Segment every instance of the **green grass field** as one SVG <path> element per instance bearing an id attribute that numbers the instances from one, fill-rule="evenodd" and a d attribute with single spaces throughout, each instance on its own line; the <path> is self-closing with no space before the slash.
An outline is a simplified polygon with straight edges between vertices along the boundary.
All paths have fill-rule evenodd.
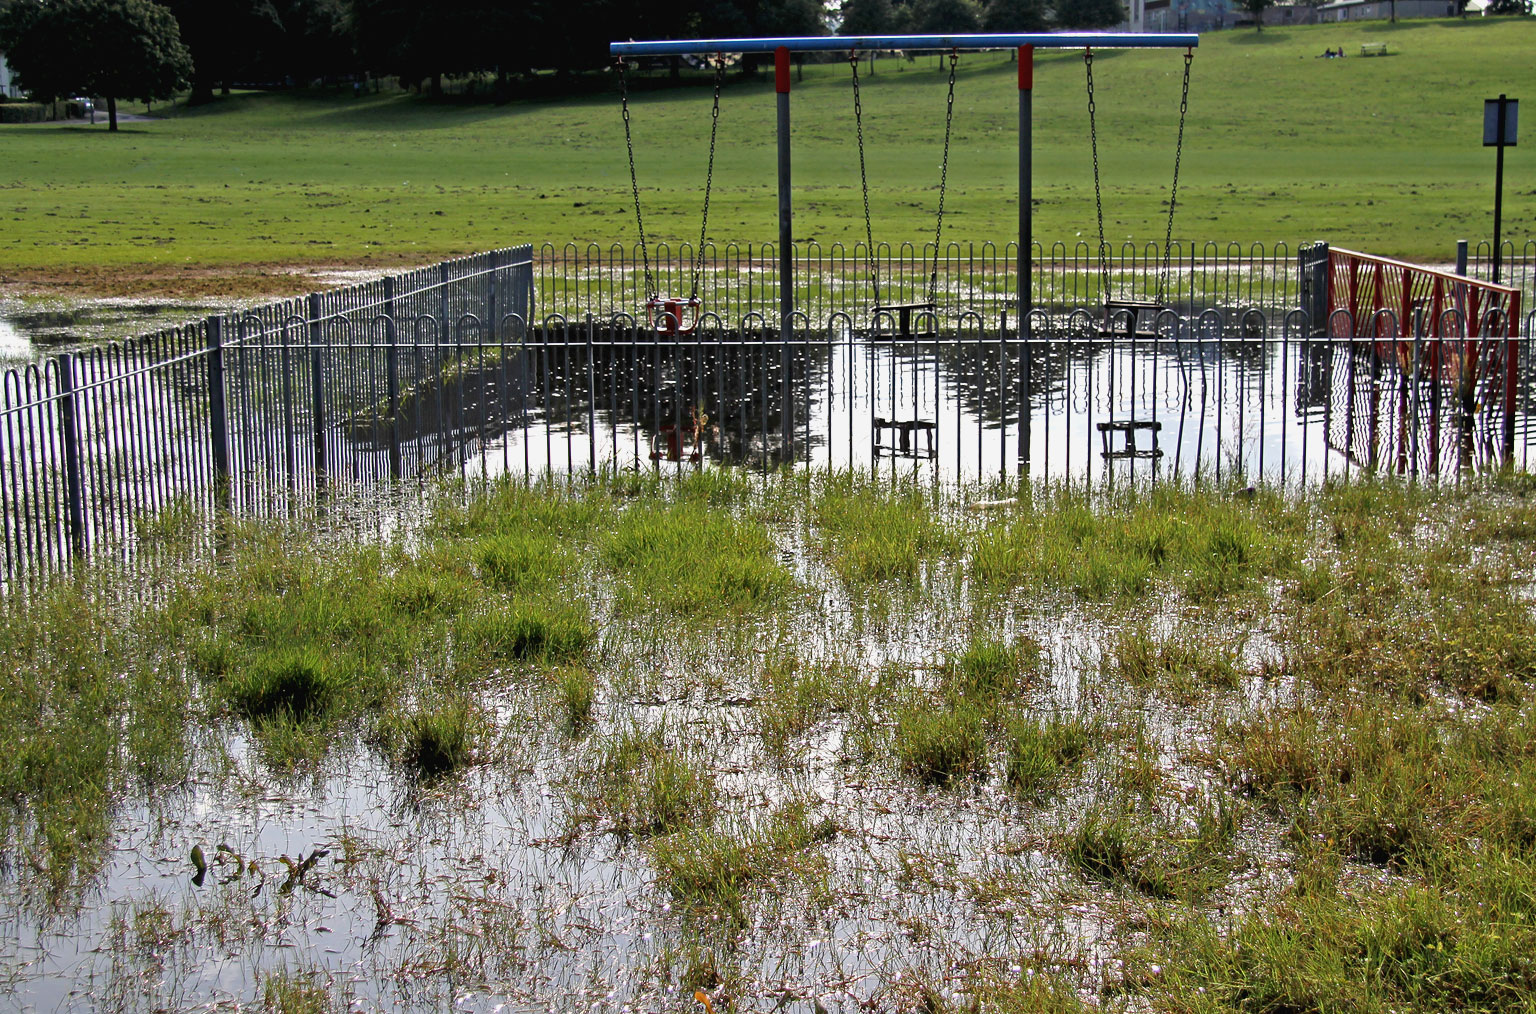
<path id="1" fill-rule="evenodd" d="M 114 137 L 100 127 L 0 126 L 9 178 L 0 182 L 0 276 L 28 285 L 68 278 L 87 286 L 138 273 L 164 285 L 212 269 L 278 264 L 419 262 L 520 241 L 634 241 L 635 229 L 617 95 L 492 106 L 437 105 L 413 96 L 244 95 L 154 121 L 129 123 Z M 1335 244 L 1417 259 L 1448 261 L 1457 239 L 1490 237 L 1494 155 L 1480 146 L 1482 100 L 1529 82 L 1536 21 L 1470 19 L 1209 33 L 1196 53 L 1176 237 L 1271 243 L 1327 238 Z M 1181 60 L 1177 51 L 1105 52 L 1096 62 L 1106 236 L 1111 242 L 1159 240 L 1172 167 Z M 932 240 L 944 100 L 944 72 L 929 59 L 882 61 L 864 94 L 875 239 L 889 242 Z M 958 88 L 946 239 L 1005 242 L 1015 237 L 1017 90 L 1006 54 L 963 55 Z M 851 243 L 864 235 L 847 66 L 808 66 L 794 93 L 796 239 Z M 1095 237 L 1082 59 L 1074 52 L 1039 57 L 1035 96 L 1036 239 L 1073 241 Z M 653 240 L 696 240 L 708 134 L 709 92 L 701 87 L 642 92 L 635 102 L 634 123 L 647 226 Z M 733 78 L 725 90 L 709 235 L 716 241 L 776 239 L 774 105 L 770 74 L 752 82 Z M 1507 154 L 1504 235 L 1522 240 L 1536 233 L 1536 166 L 1526 144 Z M 1359 58 L 1362 40 L 1386 41 L 1392 56 Z M 1316 60 L 1325 47 L 1341 46 L 1350 59 Z"/>

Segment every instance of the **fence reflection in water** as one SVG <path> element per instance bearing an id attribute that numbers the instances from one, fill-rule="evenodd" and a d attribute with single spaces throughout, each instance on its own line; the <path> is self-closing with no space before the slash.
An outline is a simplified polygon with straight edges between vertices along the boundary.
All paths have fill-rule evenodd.
<path id="1" fill-rule="evenodd" d="M 464 458 L 465 469 L 483 475 L 728 464 L 769 470 L 787 463 L 813 467 L 916 467 L 956 480 L 1036 476 L 1096 481 L 1124 476 L 1292 482 L 1361 469 L 1386 469 L 1422 478 L 1525 461 L 1531 444 L 1529 376 L 1519 373 L 1513 414 L 1503 394 L 1514 344 L 1502 338 L 1405 343 L 1311 337 L 1300 313 L 1275 324 L 1251 311 L 1236 322 L 1212 312 L 1190 321 L 1171 316 L 1154 336 L 1106 337 L 1087 314 L 1037 319 L 1027 340 L 1015 329 L 985 327 L 978 316 L 930 338 L 892 339 L 857 333 L 842 319 L 818 331 L 798 330 L 786 379 L 776 330 L 763 326 L 705 328 L 685 336 L 666 336 L 635 328 L 554 319 L 523 342 L 511 402 L 527 409 L 521 423 Z"/>
<path id="2" fill-rule="evenodd" d="M 533 327 L 515 309 L 488 320 L 464 300 L 425 312 L 386 290 L 341 308 L 296 303 L 275 312 L 225 318 L 10 374 L 0 415 L 0 481 L 7 575 L 52 568 L 91 546 L 131 550 L 146 519 L 171 509 L 281 516 L 322 497 L 437 474 L 534 476 L 602 469 L 845 467 L 912 470 L 939 478 L 1191 479 L 1296 482 L 1367 468 L 1437 479 L 1508 463 L 1527 468 L 1533 441 L 1532 316 L 1518 338 L 1353 337 L 1398 332 L 1375 317 L 1362 329 L 1338 313 L 1317 328 L 1301 313 L 1161 314 L 1149 329 L 1129 321 L 1110 330 L 1092 313 L 1035 313 L 1024 334 L 1016 321 L 971 314 L 913 329 L 933 336 L 912 338 L 863 328 L 841 313 L 818 324 L 797 317 L 786 358 L 777 325 L 753 314 L 731 325 L 709 315 L 692 335 L 662 335 L 630 319 L 550 318 Z M 1497 320 L 1484 333 L 1507 333 Z"/>

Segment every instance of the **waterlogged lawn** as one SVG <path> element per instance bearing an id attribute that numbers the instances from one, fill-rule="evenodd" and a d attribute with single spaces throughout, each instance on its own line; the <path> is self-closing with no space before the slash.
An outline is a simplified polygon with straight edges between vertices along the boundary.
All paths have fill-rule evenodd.
<path id="1" fill-rule="evenodd" d="M 965 488 L 849 473 L 757 478 L 717 469 L 680 478 L 633 476 L 435 491 L 386 537 L 344 524 L 228 525 L 210 558 L 186 511 L 145 526 L 144 560 L 10 592 L 0 607 L 0 910 L 0 1005 L 46 1009 L 698 1010 L 696 989 L 720 1009 L 1287 1011 L 1527 1010 L 1536 991 L 1536 585 L 1536 484 L 1516 476 L 1432 489 L 1369 479 L 1293 492 L 1218 486 Z"/>

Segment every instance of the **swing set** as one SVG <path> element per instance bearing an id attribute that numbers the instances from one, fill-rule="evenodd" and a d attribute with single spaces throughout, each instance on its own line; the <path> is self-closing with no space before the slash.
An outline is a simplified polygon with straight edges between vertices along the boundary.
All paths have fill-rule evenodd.
<path id="1" fill-rule="evenodd" d="M 787 343 L 794 304 L 789 128 L 790 52 L 845 51 L 849 57 L 866 240 L 866 263 L 874 337 L 904 339 L 934 337 L 937 320 L 938 278 L 959 52 L 1018 47 L 1019 85 L 1019 180 L 1018 303 L 1022 320 L 1028 320 L 1032 239 L 1032 105 L 1034 48 L 1081 49 L 1084 54 L 1090 143 L 1098 233 L 1098 261 L 1103 309 L 1102 337 L 1147 336 L 1147 319 L 1167 309 L 1172 235 L 1194 47 L 1199 43 L 1194 34 L 1063 33 L 926 36 L 805 37 L 611 42 L 619 77 L 622 114 L 645 283 L 644 320 L 659 333 L 674 335 L 695 332 L 704 311 L 700 293 L 726 53 L 774 53 L 778 108 L 779 272 L 781 338 Z M 1105 235 L 1093 68 L 1094 48 L 1185 48 L 1177 137 L 1163 257 L 1154 300 L 1116 299 L 1112 288 Z M 933 254 L 924 300 L 888 303 L 883 296 L 873 238 L 858 62 L 862 52 L 925 49 L 948 53 L 949 68 Z M 628 57 L 701 55 L 714 65 L 713 97 L 699 239 L 688 296 L 661 294 L 652 271 L 635 161 L 627 78 Z"/>

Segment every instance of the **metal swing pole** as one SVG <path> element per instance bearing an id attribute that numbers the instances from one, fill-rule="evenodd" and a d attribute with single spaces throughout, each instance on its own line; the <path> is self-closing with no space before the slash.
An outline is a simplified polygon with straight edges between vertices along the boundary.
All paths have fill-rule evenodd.
<path id="1" fill-rule="evenodd" d="M 792 364 L 790 350 L 791 317 L 794 311 L 794 278 L 791 191 L 790 126 L 790 51 L 785 45 L 774 49 L 777 114 L 777 159 L 779 234 L 779 292 L 781 360 L 781 377 L 784 388 L 783 410 L 781 414 L 781 437 L 786 462 L 794 461 L 793 432 L 793 396 L 791 380 Z"/>
<path id="2" fill-rule="evenodd" d="M 1021 328 L 1027 330 L 1032 298 L 1032 106 L 1034 45 L 1025 44 L 1018 47 L 1019 131 L 1019 210 L 1018 215 L 1019 245 L 1017 261 L 1019 302 L 1018 311 L 1021 317 Z"/>
<path id="3" fill-rule="evenodd" d="M 1018 304 L 1022 387 L 1019 408 L 1020 430 L 1018 437 L 1017 455 L 1021 473 L 1027 474 L 1030 465 L 1032 438 L 1032 412 L 1028 402 L 1032 377 L 1031 335 L 1032 283 L 1032 106 L 1034 45 L 1026 44 L 1018 47 L 1019 126 L 1019 199 L 1018 222 L 1019 234 L 1017 258 Z"/>

